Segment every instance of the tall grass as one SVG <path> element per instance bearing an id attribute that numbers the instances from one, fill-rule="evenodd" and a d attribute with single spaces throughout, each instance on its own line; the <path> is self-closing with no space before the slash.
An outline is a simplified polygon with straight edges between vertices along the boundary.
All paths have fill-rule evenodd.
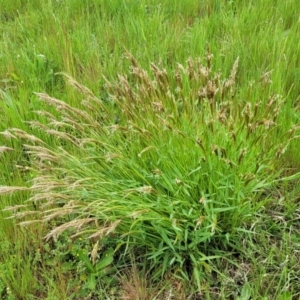
<path id="1" fill-rule="evenodd" d="M 102 256 L 106 247 L 115 249 L 114 262 L 124 254 L 126 259 L 132 255 L 133 249 L 139 264 L 143 255 L 150 259 L 146 263 L 153 278 L 175 275 L 180 278 L 193 279 L 200 292 L 212 297 L 214 289 L 218 289 L 221 298 L 244 286 L 236 282 L 218 287 L 213 282 L 214 272 L 225 273 L 241 263 L 229 254 L 236 251 L 250 260 L 252 247 L 258 258 L 251 261 L 252 275 L 245 275 L 250 282 L 252 297 L 281 295 L 289 278 L 298 272 L 294 267 L 297 261 L 292 249 L 297 250 L 298 240 L 294 234 L 299 192 L 296 181 L 292 184 L 283 181 L 299 172 L 298 129 L 294 125 L 299 123 L 299 40 L 299 18 L 297 1 L 183 1 L 176 3 L 172 1 L 88 1 L 64 1 L 1 1 L 0 87 L 1 107 L 1 144 L 9 148 L 1 147 L 1 186 L 26 186 L 25 190 L 11 196 L 1 196 L 1 207 L 27 204 L 32 213 L 26 212 L 25 221 L 35 218 L 47 221 L 37 232 L 34 224 L 21 230 L 12 220 L 1 220 L 1 238 L 6 244 L 0 258 L 2 271 L 0 286 L 10 287 L 10 297 L 28 298 L 39 293 L 45 297 L 64 291 L 66 297 L 75 297 L 77 288 L 88 273 L 95 274 L 80 249 L 86 247 Z M 276 244 L 279 262 L 286 254 L 293 258 L 281 273 L 279 287 L 275 286 L 277 273 L 269 269 L 264 271 L 258 259 L 268 260 L 268 246 Z M 66 257 L 83 267 L 80 280 L 65 271 Z M 271 240 L 262 237 L 283 235 L 286 242 L 292 245 L 290 251 Z M 48 291 L 31 283 L 36 279 L 29 275 L 40 273 L 49 286 Z M 52 257 L 63 257 L 47 275 L 41 270 L 49 270 L 44 261 Z M 69 79 L 81 92 L 69 87 L 63 76 L 54 74 L 62 71 L 70 75 Z M 68 236 L 82 233 L 82 237 L 91 237 L 90 242 L 69 240 Z M 262 279 L 269 288 L 261 291 L 250 276 Z M 114 272 L 107 260 L 97 266 L 104 272 Z M 12 251 L 23 254 L 24 264 L 17 264 Z M 205 56 L 208 44 L 214 59 L 196 61 Z M 23 279 L 8 275 L 15 269 L 23 272 Z M 290 294 L 297 295 L 297 285 L 291 283 Z M 90 289 L 98 274 L 88 277 Z M 74 282 L 67 284 L 64 276 L 72 276 Z M 256 245 L 259 240 L 267 243 L 261 248 Z M 262 272 L 267 272 L 272 279 L 266 280 Z M 281 220 L 282 226 L 276 227 L 274 221 Z M 134 55 L 126 59 L 126 50 Z M 7 212 L 1 212 L 3 218 L 11 215 Z M 48 233 L 49 242 L 41 240 Z M 246 235 L 250 246 L 244 247 Z M 49 240 L 58 237 L 55 245 Z M 34 204 L 24 202 L 30 197 Z M 96 240 L 101 236 L 104 246 Z M 41 249 L 42 260 L 36 250 Z M 16 137 L 8 140 L 8 134 Z"/>

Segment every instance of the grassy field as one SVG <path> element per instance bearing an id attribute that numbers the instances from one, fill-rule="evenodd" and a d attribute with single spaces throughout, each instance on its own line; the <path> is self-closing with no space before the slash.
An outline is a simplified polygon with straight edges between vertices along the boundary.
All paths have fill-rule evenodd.
<path id="1" fill-rule="evenodd" d="M 146 299 L 300 299 L 300 208 L 300 141 L 300 13 L 298 0 L 241 0 L 237 1 L 217 0 L 122 0 L 103 1 L 99 0 L 0 0 L 0 250 L 0 299 L 16 300 L 39 299 Z"/>

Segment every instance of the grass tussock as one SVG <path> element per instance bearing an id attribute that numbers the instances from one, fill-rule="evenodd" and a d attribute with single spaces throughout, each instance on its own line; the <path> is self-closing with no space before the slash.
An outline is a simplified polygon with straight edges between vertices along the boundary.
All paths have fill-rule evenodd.
<path id="1" fill-rule="evenodd" d="M 230 252 L 240 252 L 238 245 L 241 233 L 251 231 L 261 209 L 278 199 L 265 195 L 284 182 L 297 179 L 299 174 L 284 176 L 284 169 L 278 169 L 278 161 L 288 148 L 290 142 L 296 138 L 299 127 L 295 126 L 283 131 L 278 124 L 284 99 L 276 94 L 255 103 L 240 98 L 235 81 L 238 68 L 238 58 L 235 62 L 228 78 L 212 71 L 212 53 L 207 53 L 205 60 L 189 59 L 185 65 L 178 64 L 174 72 L 151 62 L 150 73 L 141 67 L 131 54 L 126 54 L 131 64 L 129 73 L 119 75 L 116 82 L 106 81 L 109 98 L 105 100 L 99 99 L 88 89 L 65 74 L 67 81 L 83 95 L 82 110 L 45 94 L 36 94 L 41 101 L 54 108 L 56 117 L 44 111 L 38 112 L 46 118 L 46 123 L 28 122 L 31 127 L 51 136 L 58 147 L 53 147 L 35 136 L 18 129 L 8 129 L 4 135 L 21 140 L 29 158 L 29 166 L 34 172 L 34 176 L 28 183 L 28 187 L 1 187 L 1 194 L 25 190 L 31 191 L 27 206 L 34 206 L 34 211 L 22 210 L 23 206 L 15 207 L 14 217 L 24 226 L 37 221 L 48 224 L 49 231 L 45 237 L 46 242 L 53 238 L 56 242 L 63 234 L 70 237 L 70 244 L 78 238 L 90 240 L 95 253 L 94 265 L 102 249 L 112 248 L 115 259 L 125 258 L 133 253 L 147 258 L 152 278 L 158 280 L 166 276 L 174 276 L 183 280 L 190 280 L 201 290 L 202 281 L 213 271 L 218 272 L 213 261 L 226 258 Z M 251 89 L 264 89 L 266 83 L 266 73 L 248 90 L 251 100 Z"/>

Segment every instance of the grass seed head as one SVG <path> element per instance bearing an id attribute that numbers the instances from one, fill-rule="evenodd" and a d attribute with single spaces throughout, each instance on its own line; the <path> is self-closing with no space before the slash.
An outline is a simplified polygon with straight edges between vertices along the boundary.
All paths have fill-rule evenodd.
<path id="1" fill-rule="evenodd" d="M 0 146 L 0 154 L 6 152 L 11 151 L 13 151 L 16 150 L 10 147 L 4 146 Z"/>

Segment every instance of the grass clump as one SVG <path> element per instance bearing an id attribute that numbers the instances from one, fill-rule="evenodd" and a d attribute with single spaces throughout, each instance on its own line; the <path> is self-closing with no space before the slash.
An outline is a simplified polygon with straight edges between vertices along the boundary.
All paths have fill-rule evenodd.
<path id="1" fill-rule="evenodd" d="M 24 226 L 37 222 L 46 223 L 49 228 L 46 240 L 69 236 L 65 243 L 74 244 L 78 238 L 89 241 L 91 260 L 90 265 L 82 252 L 77 252 L 92 274 L 108 271 L 107 266 L 122 259 L 126 261 L 134 253 L 137 260 L 147 257 L 147 268 L 155 281 L 165 276 L 185 280 L 192 280 L 199 291 L 204 282 L 215 272 L 220 273 L 213 261 L 229 260 L 232 253 L 242 254 L 240 239 L 243 234 L 251 232 L 261 209 L 269 206 L 278 200 L 271 192 L 283 182 L 296 179 L 298 174 L 288 175 L 279 163 L 291 141 L 297 138 L 297 125 L 286 130 L 278 125 L 284 100 L 278 95 L 272 95 L 260 101 L 253 102 L 252 91 L 259 89 L 263 95 L 268 83 L 267 73 L 249 88 L 248 99 L 240 98 L 236 78 L 239 64 L 237 59 L 228 78 L 213 70 L 211 53 L 207 53 L 205 60 L 189 59 L 185 66 L 178 64 L 176 70 L 168 70 L 160 64 L 150 63 L 150 71 L 141 68 L 132 55 L 126 53 L 131 65 L 128 74 L 120 74 L 116 83 L 106 79 L 105 88 L 109 96 L 102 99 L 97 97 L 87 88 L 65 74 L 66 79 L 84 98 L 80 109 L 42 93 L 37 94 L 40 100 L 55 109 L 53 114 L 46 110 L 37 112 L 46 122 L 29 121 L 31 128 L 52 137 L 52 144 L 20 129 L 10 129 L 1 134 L 8 138 L 21 140 L 28 156 L 28 164 L 25 168 L 30 169 L 33 175 L 27 187 L 1 187 L 1 194 L 25 190 L 30 192 L 27 208 L 17 206 L 8 208 Z M 109 252 L 109 260 L 99 259 Z"/>

